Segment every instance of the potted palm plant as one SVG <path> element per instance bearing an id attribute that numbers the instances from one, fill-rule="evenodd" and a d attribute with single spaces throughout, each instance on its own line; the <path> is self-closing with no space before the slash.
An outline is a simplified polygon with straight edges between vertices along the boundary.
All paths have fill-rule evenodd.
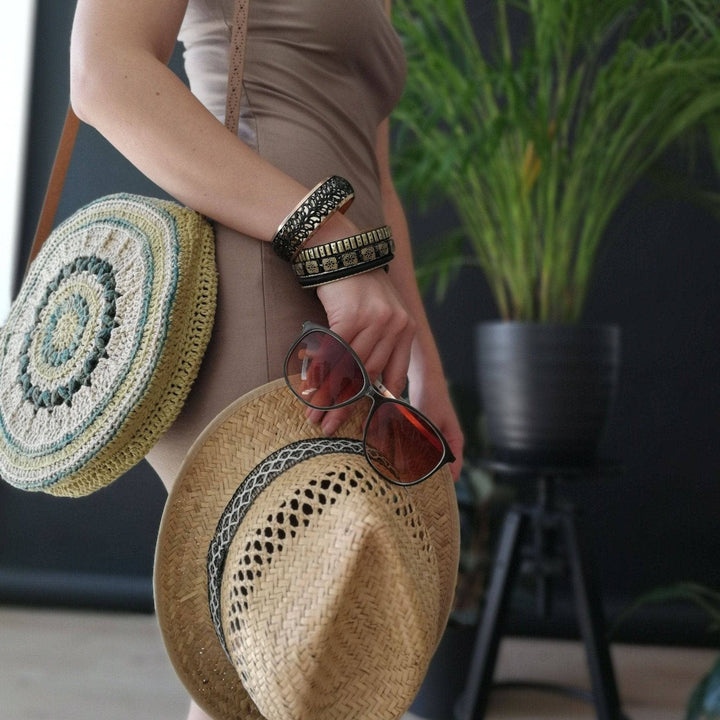
<path id="1" fill-rule="evenodd" d="M 441 292 L 461 267 L 478 267 L 485 275 L 502 321 L 482 324 L 477 330 L 480 383 L 490 445 L 507 457 L 546 461 L 582 461 L 593 456 L 612 395 L 619 354 L 618 327 L 583 325 L 583 312 L 609 221 L 626 195 L 671 146 L 690 137 L 705 143 L 720 159 L 720 6 L 716 0 L 495 0 L 482 7 L 483 26 L 493 29 L 489 49 L 479 42 L 463 0 L 395 0 L 395 21 L 406 48 L 409 66 L 406 90 L 395 114 L 394 169 L 400 192 L 413 201 L 446 200 L 454 209 L 460 225 L 419 262 L 422 279 L 432 278 Z M 549 367 L 560 367 L 560 374 L 551 376 Z"/>

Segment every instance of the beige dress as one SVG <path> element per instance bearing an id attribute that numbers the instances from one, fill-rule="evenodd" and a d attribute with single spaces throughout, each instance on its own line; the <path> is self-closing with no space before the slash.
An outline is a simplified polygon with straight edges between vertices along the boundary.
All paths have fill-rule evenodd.
<path id="1" fill-rule="evenodd" d="M 386 15 L 383 0 L 251 0 L 239 136 L 266 159 L 309 188 L 332 174 L 348 178 L 357 195 L 347 215 L 362 229 L 384 224 L 375 151 L 377 127 L 399 98 L 404 80 L 405 66 L 401 43 Z M 213 334 L 202 368 L 181 415 L 147 457 L 167 486 L 172 483 L 188 448 L 209 421 L 233 400 L 255 387 L 281 376 L 284 356 L 305 320 L 324 322 L 324 312 L 313 291 L 300 289 L 289 264 L 276 257 L 270 245 L 219 225 L 216 229 L 219 278 L 218 304 Z M 235 0 L 190 0 L 179 38 L 185 47 L 185 65 L 192 92 L 222 121 L 225 102 L 229 30 Z"/>

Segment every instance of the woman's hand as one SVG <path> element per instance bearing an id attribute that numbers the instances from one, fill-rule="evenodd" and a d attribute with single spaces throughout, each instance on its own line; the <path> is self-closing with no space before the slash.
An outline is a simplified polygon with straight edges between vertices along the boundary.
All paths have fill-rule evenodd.
<path id="1" fill-rule="evenodd" d="M 365 367 L 372 382 L 381 377 L 384 384 L 395 396 L 400 396 L 405 389 L 412 345 L 415 334 L 415 324 L 386 273 L 379 269 L 319 286 L 317 292 L 326 312 L 329 327 L 351 345 Z M 308 419 L 312 422 L 320 422 L 324 433 L 328 435 L 332 434 L 353 409 L 344 408 L 339 410 L 328 412 L 313 410 L 308 411 Z"/>
<path id="2" fill-rule="evenodd" d="M 410 369 L 409 399 L 412 405 L 429 417 L 444 435 L 456 459 L 450 466 L 454 481 L 458 479 L 462 465 L 464 439 L 462 430 L 449 396 L 445 379 L 434 352 L 428 352 L 416 333 L 416 323 L 405 307 L 389 277 L 381 269 L 318 287 L 318 295 L 325 308 L 330 328 L 348 342 L 359 356 L 373 381 L 381 376 L 384 384 L 395 397 L 400 397 L 406 388 Z M 311 422 L 320 423 L 325 435 L 333 434 L 352 411 L 352 406 L 332 411 L 308 410 L 307 417 Z"/>
<path id="3" fill-rule="evenodd" d="M 447 440 L 456 458 L 450 467 L 453 477 L 457 480 L 462 465 L 463 445 L 463 433 L 450 399 L 437 350 L 428 328 L 423 326 L 424 332 L 418 333 L 417 322 L 406 306 L 401 294 L 388 273 L 378 269 L 319 286 L 316 291 L 327 315 L 329 327 L 351 345 L 366 368 L 372 382 L 380 377 L 384 385 L 394 396 L 401 397 L 407 387 L 410 374 L 410 402 L 436 424 Z M 307 409 L 307 418 L 314 423 L 319 423 L 325 435 L 333 434 L 352 411 L 352 406 L 332 411 Z M 330 222 L 327 230 L 337 233 Z M 344 231 L 352 235 L 351 227 Z"/>
<path id="4" fill-rule="evenodd" d="M 330 327 L 351 345 L 364 365 L 372 382 L 382 376 L 383 384 L 396 396 L 401 395 L 406 385 L 411 349 L 415 334 L 415 323 L 386 273 L 379 269 L 370 272 L 352 276 L 341 281 L 320 286 L 316 292 L 325 309 Z"/>

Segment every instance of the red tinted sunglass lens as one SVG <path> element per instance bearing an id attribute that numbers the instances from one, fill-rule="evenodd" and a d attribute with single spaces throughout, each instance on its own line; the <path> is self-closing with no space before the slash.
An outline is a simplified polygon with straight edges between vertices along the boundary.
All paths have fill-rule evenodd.
<path id="1" fill-rule="evenodd" d="M 312 331 L 302 337 L 294 347 L 287 360 L 285 368 L 287 379 L 293 391 L 305 403 L 319 409 L 330 409 L 357 396 L 363 389 L 365 381 L 362 369 L 354 357 L 343 344 L 327 333 L 316 331 Z"/>
<path id="2" fill-rule="evenodd" d="M 385 477 L 401 484 L 411 484 L 431 473 L 438 467 L 444 455 L 444 446 L 435 429 L 422 417 L 406 406 L 399 403 L 385 402 L 376 407 L 368 425 L 366 433 L 366 443 L 370 464 Z"/>

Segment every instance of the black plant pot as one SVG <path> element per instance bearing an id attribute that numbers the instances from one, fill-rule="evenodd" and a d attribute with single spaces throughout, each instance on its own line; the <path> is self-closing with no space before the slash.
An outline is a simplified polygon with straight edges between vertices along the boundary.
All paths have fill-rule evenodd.
<path id="1" fill-rule="evenodd" d="M 620 329 L 613 325 L 565 325 L 511 322 L 490 322 L 476 326 L 476 354 L 481 400 L 485 416 L 487 438 L 493 458 L 510 463 L 556 465 L 587 465 L 595 461 L 615 391 L 620 359 Z"/>

